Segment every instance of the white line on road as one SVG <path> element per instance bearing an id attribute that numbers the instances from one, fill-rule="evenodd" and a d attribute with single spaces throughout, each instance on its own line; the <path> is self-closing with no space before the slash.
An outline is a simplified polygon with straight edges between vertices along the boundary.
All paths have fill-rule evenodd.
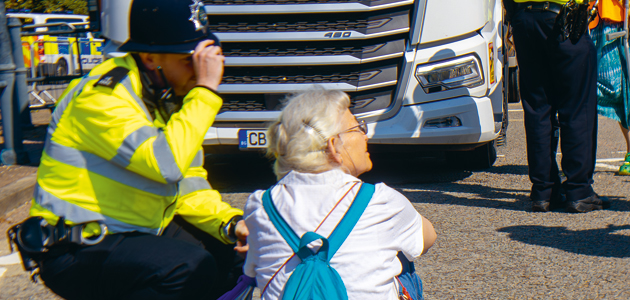
<path id="1" fill-rule="evenodd" d="M 624 161 L 624 158 L 608 158 L 606 159 L 598 159 L 595 161 L 600 162 L 619 162 Z"/>
<path id="2" fill-rule="evenodd" d="M 606 164 L 600 163 L 596 163 L 596 167 L 599 167 L 611 170 L 617 170 L 620 168 L 617 166 L 613 166 Z"/>
<path id="3" fill-rule="evenodd" d="M 522 109 L 508 109 L 508 112 L 521 112 L 524 110 Z"/>
<path id="4" fill-rule="evenodd" d="M 19 264 L 21 261 L 21 259 L 18 252 L 15 252 L 15 253 L 5 256 L 0 257 L 0 265 L 8 265 Z"/>

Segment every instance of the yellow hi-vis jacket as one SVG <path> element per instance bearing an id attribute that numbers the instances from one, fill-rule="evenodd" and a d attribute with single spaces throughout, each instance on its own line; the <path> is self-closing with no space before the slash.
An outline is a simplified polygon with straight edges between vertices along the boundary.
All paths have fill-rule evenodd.
<path id="1" fill-rule="evenodd" d="M 231 242 L 222 229 L 233 217 L 242 215 L 242 211 L 222 202 L 220 194 L 209 185 L 203 163 L 202 142 L 222 104 L 222 99 L 207 88 L 195 87 L 185 96 L 181 110 L 173 114 L 166 124 L 158 112 L 154 121 L 142 100 L 142 88 L 137 64 L 131 55 L 107 60 L 96 67 L 85 77 L 72 81 L 60 99 L 52 115 L 39 168 L 30 215 L 43 217 L 53 226 L 62 215 L 69 225 L 96 221 L 107 225 L 108 234 L 135 231 L 159 235 L 176 214 L 225 243 Z M 116 84 L 108 87 L 113 69 L 122 67 L 130 71 Z M 100 234 L 98 223 L 90 223 L 83 232 L 84 236 Z"/>

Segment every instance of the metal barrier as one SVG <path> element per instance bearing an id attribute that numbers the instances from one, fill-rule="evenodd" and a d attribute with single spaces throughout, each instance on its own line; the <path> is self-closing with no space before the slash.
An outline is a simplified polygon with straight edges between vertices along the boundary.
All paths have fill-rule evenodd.
<path id="1" fill-rule="evenodd" d="M 49 84 L 36 81 L 33 81 L 29 93 L 29 107 L 31 110 L 42 109 L 48 109 L 53 108 L 56 104 L 58 99 L 65 90 L 69 83 L 53 83 Z"/>
<path id="2" fill-rule="evenodd" d="M 26 32 L 22 32 L 21 36 L 52 36 L 63 34 L 76 33 L 75 37 L 66 37 L 74 41 L 62 40 L 36 40 L 29 43 L 22 43 L 28 45 L 30 53 L 30 69 L 31 73 L 27 81 L 30 85 L 29 94 L 29 109 L 45 109 L 54 107 L 58 99 L 65 89 L 70 81 L 81 76 L 103 60 L 104 56 L 101 56 L 99 61 L 92 63 L 95 55 L 91 52 L 92 46 L 98 46 L 105 41 L 101 39 L 91 40 L 81 40 L 86 38 L 77 36 L 79 33 L 88 31 L 75 27 L 81 25 L 88 25 L 87 21 L 81 23 L 54 23 L 23 26 L 22 28 L 28 30 L 42 27 L 65 26 L 69 28 L 68 30 L 38 31 Z M 57 44 L 57 53 L 48 53 L 44 50 L 44 55 L 48 57 L 48 62 L 42 63 L 39 53 L 40 48 L 45 49 L 46 44 Z M 66 63 L 66 70 L 65 74 L 57 74 L 57 69 L 62 58 Z M 67 46 L 67 54 L 63 54 L 59 53 L 59 45 Z M 90 50 L 88 55 L 82 49 L 87 46 Z M 83 59 L 91 59 L 89 64 L 82 63 Z"/>

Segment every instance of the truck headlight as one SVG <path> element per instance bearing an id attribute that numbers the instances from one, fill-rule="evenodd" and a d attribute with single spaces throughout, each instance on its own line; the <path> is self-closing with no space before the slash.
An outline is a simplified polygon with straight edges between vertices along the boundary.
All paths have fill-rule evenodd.
<path id="1" fill-rule="evenodd" d="M 420 83 L 426 93 L 430 93 L 463 87 L 471 88 L 482 85 L 485 82 L 480 69 L 480 63 L 476 56 L 472 55 L 467 55 L 458 58 L 418 65 L 415 72 L 415 76 Z"/>

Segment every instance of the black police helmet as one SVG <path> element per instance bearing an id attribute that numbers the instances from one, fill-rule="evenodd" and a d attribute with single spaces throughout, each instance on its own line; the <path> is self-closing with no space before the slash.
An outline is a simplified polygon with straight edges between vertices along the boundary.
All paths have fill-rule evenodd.
<path id="1" fill-rule="evenodd" d="M 119 51 L 126 52 L 171 53 L 192 53 L 198 43 L 203 40 L 208 39 L 215 41 L 215 45 L 219 45 L 219 40 L 208 28 L 208 20 L 203 2 L 199 0 L 133 0 L 130 11 L 129 22 L 129 39 L 118 48 Z"/>

